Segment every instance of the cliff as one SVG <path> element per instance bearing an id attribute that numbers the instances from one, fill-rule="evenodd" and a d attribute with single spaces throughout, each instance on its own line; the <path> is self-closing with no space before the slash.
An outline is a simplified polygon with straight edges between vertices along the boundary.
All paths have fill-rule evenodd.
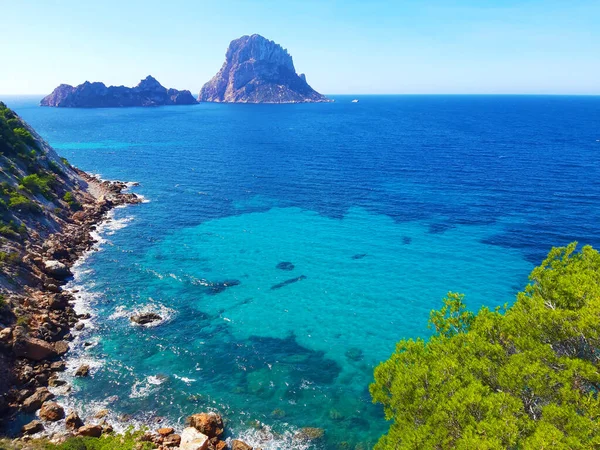
<path id="1" fill-rule="evenodd" d="M 168 89 L 164 87 L 152 76 L 148 76 L 133 88 L 122 86 L 107 86 L 100 82 L 91 83 L 87 81 L 75 87 L 61 83 L 52 93 L 41 100 L 41 106 L 90 108 L 105 107 L 159 106 L 166 105 L 183 105 L 196 104 L 196 100 L 188 90 L 179 91 L 175 89 Z"/>
<path id="2" fill-rule="evenodd" d="M 201 102 L 278 103 L 323 102 L 329 101 L 326 97 L 312 89 L 307 82 L 304 74 L 297 75 L 291 55 L 278 44 L 259 35 L 255 34 L 250 36 L 244 36 L 231 42 L 226 53 L 226 60 L 217 74 L 202 87 L 198 99 Z"/>

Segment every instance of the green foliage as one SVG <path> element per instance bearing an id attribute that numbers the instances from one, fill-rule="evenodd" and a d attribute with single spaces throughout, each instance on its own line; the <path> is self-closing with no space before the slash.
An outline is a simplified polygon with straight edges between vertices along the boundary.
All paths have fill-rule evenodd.
<path id="1" fill-rule="evenodd" d="M 12 450 L 22 449 L 26 448 L 31 450 L 135 450 L 148 450 L 153 448 L 152 444 L 148 442 L 140 442 L 139 439 L 143 435 L 143 431 L 129 431 L 122 435 L 105 435 L 99 438 L 85 437 L 73 437 L 60 444 L 53 444 L 44 439 L 34 440 L 26 443 L 26 447 L 22 446 L 22 444 L 15 441 L 6 443 L 6 448 Z M 3 442 L 0 441 L 0 450 L 2 447 Z"/>
<path id="2" fill-rule="evenodd" d="M 0 234 L 9 238 L 19 238 L 27 232 L 26 226 L 24 224 L 18 225 L 13 221 L 11 220 L 8 224 L 0 220 Z"/>
<path id="3" fill-rule="evenodd" d="M 6 300 L 5 296 L 2 294 L 0 294 L 0 310 L 4 308 L 8 303 Z"/>
<path id="4" fill-rule="evenodd" d="M 32 174 L 24 177 L 20 180 L 20 186 L 26 189 L 30 192 L 34 194 L 40 193 L 50 200 L 52 197 L 52 189 L 56 182 L 56 180 L 53 175 L 49 174 L 40 175 L 36 174 Z"/>
<path id="5" fill-rule="evenodd" d="M 375 369 L 375 382 L 370 387 L 373 400 L 383 404 L 386 418 L 393 421 L 387 434 L 380 439 L 376 449 L 581 449 L 600 448 L 600 296 L 600 254 L 587 245 L 577 252 L 575 243 L 563 248 L 554 248 L 543 263 L 531 273 L 529 286 L 517 296 L 517 302 L 503 313 L 483 308 L 475 315 L 466 311 L 461 295 L 449 293 L 441 310 L 431 312 L 431 324 L 436 332 L 429 341 L 405 340 L 398 343 L 394 355 Z"/>
<path id="6" fill-rule="evenodd" d="M 41 211 L 40 206 L 19 192 L 14 191 L 10 193 L 8 207 L 13 210 L 17 211 L 26 212 L 31 212 L 36 213 Z"/>
<path id="7" fill-rule="evenodd" d="M 0 251 L 0 263 L 17 264 L 21 262 L 21 258 L 18 252 L 8 252 Z"/>
<path id="8" fill-rule="evenodd" d="M 68 204 L 72 210 L 77 210 L 81 209 L 81 205 L 76 199 L 74 195 L 70 192 L 66 192 L 63 197 L 63 200 L 68 203 Z"/>
<path id="9" fill-rule="evenodd" d="M 22 122 L 17 117 L 14 112 L 7 108 L 5 104 L 0 101 L 0 152 L 8 156 L 13 156 L 18 155 L 21 157 L 29 158 L 27 154 L 31 148 L 37 148 L 37 144 L 29 131 L 24 127 Z"/>

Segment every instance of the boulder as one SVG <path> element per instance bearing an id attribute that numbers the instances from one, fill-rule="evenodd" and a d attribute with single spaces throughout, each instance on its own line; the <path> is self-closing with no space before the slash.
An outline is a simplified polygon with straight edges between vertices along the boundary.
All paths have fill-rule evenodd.
<path id="1" fill-rule="evenodd" d="M 23 412 L 33 412 L 37 410 L 41 407 L 43 403 L 54 398 L 54 394 L 48 391 L 48 389 L 44 387 L 40 387 L 30 396 L 23 401 L 22 408 Z"/>
<path id="2" fill-rule="evenodd" d="M 76 370 L 75 375 L 77 377 L 86 377 L 89 375 L 90 367 L 87 365 L 82 365 Z"/>
<path id="3" fill-rule="evenodd" d="M 51 363 L 50 368 L 51 371 L 56 371 L 56 372 L 60 371 L 64 371 L 66 368 L 66 363 L 63 361 L 59 361 Z"/>
<path id="4" fill-rule="evenodd" d="M 55 345 L 51 343 L 24 335 L 20 335 L 15 340 L 13 347 L 14 354 L 18 357 L 23 357 L 35 361 L 40 361 L 57 357 L 59 354 Z"/>
<path id="5" fill-rule="evenodd" d="M 191 427 L 186 427 L 183 431 L 181 435 L 180 450 L 207 450 L 209 442 L 209 437 L 196 429 Z"/>
<path id="6" fill-rule="evenodd" d="M 63 263 L 59 261 L 55 260 L 47 260 L 44 264 L 44 270 L 47 274 L 53 278 L 60 281 L 65 280 L 73 275 L 68 267 Z"/>
<path id="7" fill-rule="evenodd" d="M 171 427 L 165 427 L 157 430 L 157 433 L 162 436 L 166 436 L 170 435 L 174 433 L 174 429 Z"/>
<path id="8" fill-rule="evenodd" d="M 11 340 L 12 336 L 12 329 L 8 327 L 7 327 L 0 330 L 0 342 L 5 343 L 7 343 Z"/>
<path id="9" fill-rule="evenodd" d="M 224 427 L 222 418 L 219 414 L 212 412 L 204 413 L 195 414 L 187 418 L 186 423 L 191 427 L 192 427 L 211 438 L 222 436 Z"/>
<path id="10" fill-rule="evenodd" d="M 163 320 L 161 316 L 155 313 L 143 313 L 131 316 L 130 319 L 131 321 L 140 325 L 143 325 Z"/>
<path id="11" fill-rule="evenodd" d="M 55 402 L 49 402 L 44 403 L 41 408 L 39 414 L 40 418 L 47 421 L 54 422 L 62 419 L 66 416 L 63 408 Z"/>
<path id="12" fill-rule="evenodd" d="M 91 437 L 95 437 L 97 438 L 101 436 L 103 432 L 103 427 L 100 425 L 83 425 L 77 430 L 77 434 L 81 436 Z"/>
<path id="13" fill-rule="evenodd" d="M 240 440 L 233 440 L 231 444 L 231 446 L 232 450 L 254 450 L 251 446 Z"/>
<path id="14" fill-rule="evenodd" d="M 22 427 L 21 432 L 25 435 L 29 435 L 34 434 L 40 432 L 44 430 L 44 426 L 41 422 L 37 420 L 33 420 L 33 421 L 27 424 Z"/>
<path id="15" fill-rule="evenodd" d="M 325 431 L 321 428 L 309 427 L 304 427 L 300 431 L 296 433 L 295 437 L 302 441 L 314 441 L 322 439 L 324 436 Z"/>
<path id="16" fill-rule="evenodd" d="M 56 352 L 58 356 L 61 356 L 68 352 L 69 348 L 69 344 L 65 341 L 59 341 L 54 343 L 54 347 Z"/>
<path id="17" fill-rule="evenodd" d="M 179 447 L 179 446 L 181 442 L 181 436 L 177 434 L 173 434 L 166 436 L 163 440 L 162 445 L 166 447 Z"/>
<path id="18" fill-rule="evenodd" d="M 83 426 L 84 424 L 80 417 L 78 415 L 75 411 L 71 411 L 69 415 L 66 417 L 65 424 L 66 428 L 70 430 L 76 430 Z"/>

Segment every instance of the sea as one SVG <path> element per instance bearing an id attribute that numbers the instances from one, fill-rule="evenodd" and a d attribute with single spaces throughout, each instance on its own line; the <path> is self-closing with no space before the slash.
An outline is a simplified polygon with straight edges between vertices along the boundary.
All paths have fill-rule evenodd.
<path id="1" fill-rule="evenodd" d="M 551 248 L 575 241 L 600 247 L 600 96 L 438 96 L 356 96 L 332 96 L 334 103 L 273 105 L 217 104 L 147 108 L 69 109 L 38 107 L 40 97 L 4 97 L 5 101 L 75 166 L 106 179 L 140 183 L 130 189 L 144 198 L 143 204 L 116 209 L 95 234 L 99 244 L 75 266 L 75 276 L 66 288 L 77 290 L 77 311 L 92 314 L 73 342 L 65 377 L 72 386 L 71 392 L 57 391 L 59 402 L 88 416 L 108 408 L 110 422 L 118 427 L 131 423 L 152 427 L 171 425 L 181 431 L 188 414 L 218 410 L 226 419 L 227 435 L 263 449 L 369 450 L 389 427 L 380 405 L 373 404 L 369 392 L 374 367 L 392 354 L 399 339 L 429 338 L 428 317 L 449 291 L 463 293 L 469 309 L 510 305 Z M 129 317 L 140 312 L 156 312 L 163 320 L 146 326 L 134 325 Z M 73 378 L 74 371 L 84 362 L 92 367 L 89 378 Z"/>

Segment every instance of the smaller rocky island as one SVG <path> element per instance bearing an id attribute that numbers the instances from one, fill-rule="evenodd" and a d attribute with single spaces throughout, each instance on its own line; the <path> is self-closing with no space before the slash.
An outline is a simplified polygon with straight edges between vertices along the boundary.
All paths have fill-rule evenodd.
<path id="1" fill-rule="evenodd" d="M 101 82 L 91 82 L 87 81 L 75 87 L 65 84 L 61 84 L 49 95 L 43 98 L 40 102 L 40 106 L 82 108 L 130 107 L 139 106 L 188 105 L 198 103 L 189 90 L 166 89 L 153 76 L 148 76 L 136 86 L 131 88 L 123 86 L 107 86 Z"/>
<path id="2" fill-rule="evenodd" d="M 226 53 L 226 60 L 217 74 L 203 86 L 198 98 L 200 102 L 264 103 L 291 103 L 314 102 L 327 102 L 331 101 L 321 94 L 315 91 L 307 82 L 304 74 L 297 74 L 290 54 L 278 44 L 257 34 L 249 36 L 244 36 L 231 42 Z"/>

